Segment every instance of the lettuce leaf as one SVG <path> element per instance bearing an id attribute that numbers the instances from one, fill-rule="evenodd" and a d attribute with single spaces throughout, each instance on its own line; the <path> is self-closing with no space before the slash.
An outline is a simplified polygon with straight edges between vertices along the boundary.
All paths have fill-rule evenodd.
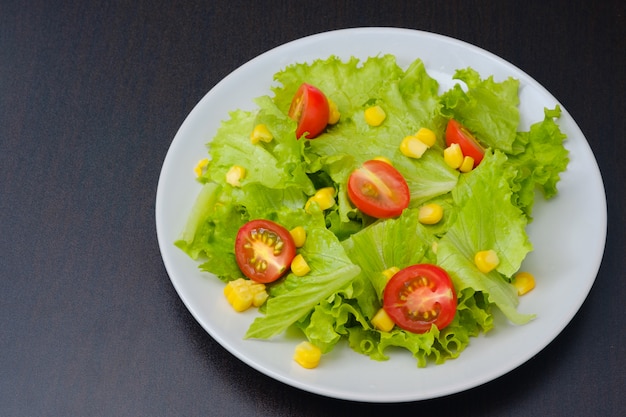
<path id="1" fill-rule="evenodd" d="M 267 339 L 281 333 L 299 320 L 303 319 L 317 305 L 335 294 L 348 284 L 359 273 L 360 268 L 352 263 L 345 253 L 335 235 L 324 227 L 319 227 L 309 224 L 307 228 L 307 239 L 305 245 L 299 250 L 311 268 L 311 272 L 302 278 L 290 273 L 282 283 L 273 288 L 264 310 L 264 315 L 255 319 L 244 337 Z"/>
<path id="2" fill-rule="evenodd" d="M 241 274 L 236 263 L 233 251 L 235 237 L 239 228 L 245 221 L 245 215 L 232 204 L 232 195 L 229 189 L 216 183 L 207 183 L 202 188 L 197 198 L 187 222 L 186 226 L 179 239 L 174 242 L 177 247 L 184 251 L 193 259 L 203 261 L 198 267 L 202 270 L 209 271 L 226 281 L 238 278 Z"/>
<path id="3" fill-rule="evenodd" d="M 560 174 L 565 171 L 569 162 L 568 151 L 563 145 L 566 135 L 562 133 L 555 119 L 560 117 L 561 107 L 557 106 L 553 109 L 544 109 L 545 116 L 543 121 L 532 124 L 529 132 L 518 132 L 518 142 L 523 145 L 525 151 L 509 156 L 509 162 L 515 167 L 516 175 L 512 182 L 515 193 L 514 199 L 517 205 L 531 218 L 535 192 L 538 187 L 545 199 L 553 198 L 557 193 L 557 185 L 560 180 Z"/>
<path id="4" fill-rule="evenodd" d="M 429 358 L 438 364 L 455 357 L 469 344 L 469 336 L 475 336 L 481 331 L 489 331 L 493 325 L 490 305 L 485 299 L 484 294 L 469 288 L 459 291 L 457 314 L 453 322 L 440 332 L 434 325 L 430 331 L 423 334 L 414 334 L 397 328 L 390 332 L 381 332 L 369 326 L 369 320 L 381 306 L 382 295 L 387 279 L 381 272 L 392 266 L 400 268 L 419 263 L 437 263 L 437 256 L 433 250 L 439 240 L 434 229 L 423 225 L 418 220 L 419 210 L 409 209 L 404 211 L 399 218 L 380 221 L 357 233 L 343 243 L 351 259 L 362 268 L 361 276 L 370 282 L 376 298 L 370 298 L 369 303 L 359 302 L 360 310 L 356 309 L 350 310 L 359 324 L 348 329 L 350 346 L 359 353 L 365 354 L 376 360 L 386 360 L 389 356 L 384 352 L 390 347 L 401 347 L 410 351 L 417 360 L 418 366 L 425 366 Z M 365 306 L 370 307 L 366 313 Z"/>
<path id="5" fill-rule="evenodd" d="M 310 67 L 302 64 L 290 67 L 278 74 L 276 78 L 286 86 L 282 89 L 274 88 L 278 105 L 285 107 L 293 94 L 293 86 L 305 82 L 317 83 L 337 105 L 341 114 L 341 120 L 338 125 L 330 127 L 325 134 L 307 143 L 304 156 L 309 174 L 324 171 L 339 188 L 339 213 L 342 221 L 347 222 L 354 209 L 346 198 L 344 186 L 350 173 L 368 159 L 378 156 L 388 157 L 406 179 L 410 189 L 413 206 L 418 206 L 429 199 L 449 192 L 456 184 L 458 173 L 444 164 L 441 152 L 429 152 L 419 160 L 404 157 L 399 150 L 399 144 L 405 136 L 414 133 L 421 127 L 432 128 L 441 138 L 445 122 L 438 114 L 439 105 L 438 82 L 429 76 L 422 61 L 417 59 L 403 72 L 398 68 L 394 57 L 387 55 L 368 59 L 359 66 L 354 59 L 343 65 L 335 58 L 314 62 Z M 365 108 L 377 104 L 385 109 L 387 116 L 383 124 L 373 130 L 365 121 L 363 115 Z M 436 146 L 440 151 L 441 142 Z"/>
<path id="6" fill-rule="evenodd" d="M 524 213 L 512 203 L 512 192 L 508 180 L 512 173 L 503 152 L 498 151 L 487 153 L 479 166 L 465 176 L 452 193 L 455 202 L 459 208 L 456 220 L 439 242 L 437 253 L 437 261 L 450 275 L 458 292 L 468 288 L 484 293 L 491 303 L 495 304 L 512 323 L 521 324 L 528 322 L 533 316 L 518 313 L 516 309 L 518 302 L 517 292 L 508 280 L 519 268 L 523 260 L 532 247 L 525 230 L 528 221 Z M 501 259 L 497 269 L 487 274 L 480 272 L 474 264 L 474 254 L 484 249 L 494 249 Z"/>
<path id="7" fill-rule="evenodd" d="M 279 110 L 268 96 L 258 97 L 256 102 L 259 107 L 258 112 L 248 112 L 239 110 L 231 113 L 231 118 L 222 123 L 214 139 L 209 146 L 211 158 L 209 168 L 206 172 L 205 179 L 219 183 L 224 183 L 226 174 L 233 165 L 239 165 L 246 169 L 245 178 L 241 181 L 242 185 L 253 182 L 259 183 L 267 188 L 277 188 L 300 187 L 305 193 L 312 194 L 315 190 L 302 165 L 302 154 L 305 141 L 297 141 L 293 139 L 295 127 L 295 122 Z M 255 145 L 249 139 L 250 133 L 256 125 L 262 123 L 268 127 L 273 136 L 273 140 L 269 143 Z"/>
<path id="8" fill-rule="evenodd" d="M 441 114 L 447 118 L 453 118 L 457 120 L 473 133 L 480 142 L 487 147 L 501 150 L 507 153 L 512 153 L 520 118 L 518 106 L 519 102 L 519 80 L 509 78 L 501 82 L 496 82 L 492 75 L 483 81 L 478 72 L 470 68 L 456 71 L 454 78 L 464 82 L 467 88 L 465 90 L 459 83 L 441 96 Z"/>
<path id="9" fill-rule="evenodd" d="M 406 209 L 398 219 L 390 219 L 382 220 L 355 234 L 343 243 L 349 256 L 355 264 L 360 266 L 364 275 L 371 282 L 380 300 L 385 286 L 387 279 L 381 272 L 391 267 L 403 268 L 415 264 L 435 259 L 430 251 L 436 239 L 418 220 L 419 211 L 414 209 Z"/>

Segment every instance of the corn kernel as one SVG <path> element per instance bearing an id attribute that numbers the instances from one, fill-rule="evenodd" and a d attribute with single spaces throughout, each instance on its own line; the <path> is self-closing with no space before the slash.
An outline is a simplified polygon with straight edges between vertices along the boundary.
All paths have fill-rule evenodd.
<path id="1" fill-rule="evenodd" d="M 305 211 L 310 212 L 309 209 L 311 203 L 316 203 L 322 211 L 331 208 L 335 203 L 334 194 L 336 190 L 332 187 L 326 187 L 316 191 L 316 192 L 313 196 L 309 198 L 305 206 Z"/>
<path id="2" fill-rule="evenodd" d="M 477 252 L 474 259 L 475 264 L 480 271 L 484 273 L 488 273 L 495 269 L 499 264 L 499 258 L 497 254 L 494 250 L 490 249 Z"/>
<path id="3" fill-rule="evenodd" d="M 429 147 L 432 147 L 436 142 L 436 137 L 435 133 L 431 130 L 427 128 L 420 128 L 415 134 L 414 136 L 422 142 Z"/>
<path id="4" fill-rule="evenodd" d="M 321 359 L 321 349 L 318 347 L 307 341 L 303 341 L 296 346 L 293 359 L 301 366 L 307 369 L 311 369 L 317 367 Z"/>
<path id="5" fill-rule="evenodd" d="M 405 137 L 402 141 L 400 145 L 400 150 L 405 156 L 413 158 L 421 158 L 422 156 L 429 147 L 423 142 L 415 136 L 411 135 Z"/>
<path id="6" fill-rule="evenodd" d="M 371 159 L 376 160 L 384 162 L 390 165 L 393 165 L 392 161 L 388 158 L 383 156 L 378 156 Z"/>
<path id="7" fill-rule="evenodd" d="M 257 308 L 264 304 L 267 299 L 269 298 L 269 294 L 265 291 L 265 287 L 263 286 L 262 290 L 260 287 L 256 290 L 252 290 L 253 293 L 252 306 L 257 307 Z"/>
<path id="8" fill-rule="evenodd" d="M 534 289 L 535 285 L 535 280 L 533 274 L 526 272 L 518 272 L 515 276 L 512 283 L 517 290 L 518 295 L 523 295 Z"/>
<path id="9" fill-rule="evenodd" d="M 366 109 L 364 113 L 365 119 L 368 125 L 375 127 L 381 125 L 386 118 L 386 114 L 382 107 L 376 105 Z"/>
<path id="10" fill-rule="evenodd" d="M 371 324 L 377 329 L 381 331 L 388 332 L 392 330 L 395 324 L 383 308 L 381 307 L 371 320 Z"/>
<path id="11" fill-rule="evenodd" d="M 268 129 L 266 125 L 262 124 L 257 124 L 251 133 L 250 138 L 252 144 L 257 144 L 262 141 L 267 143 L 272 141 L 273 137 L 272 133 Z"/>
<path id="12" fill-rule="evenodd" d="M 200 177 L 204 172 L 210 161 L 206 158 L 199 160 L 198 162 L 194 168 L 194 171 L 197 177 Z"/>
<path id="13" fill-rule="evenodd" d="M 241 312 L 246 310 L 251 307 L 252 303 L 252 296 L 248 293 L 242 290 L 242 286 L 234 281 L 227 284 L 224 288 L 224 294 L 227 300 L 236 311 Z"/>
<path id="14" fill-rule="evenodd" d="M 340 113 L 336 104 L 330 99 L 328 99 L 329 111 L 329 113 L 328 124 L 332 125 L 338 123 L 338 122 L 340 118 Z"/>
<path id="15" fill-rule="evenodd" d="M 394 266 L 391 267 L 383 271 L 382 273 L 387 279 L 388 280 L 392 278 L 398 271 L 399 273 L 399 268 Z"/>
<path id="16" fill-rule="evenodd" d="M 241 185 L 240 181 L 245 178 L 246 172 L 245 168 L 237 165 L 233 165 L 229 170 L 226 175 L 226 182 L 234 187 L 240 187 Z"/>
<path id="17" fill-rule="evenodd" d="M 298 253 L 293 259 L 291 263 L 291 271 L 297 276 L 304 276 L 312 270 L 302 255 Z"/>
<path id="18" fill-rule="evenodd" d="M 425 224 L 432 225 L 438 223 L 443 217 L 443 210 L 442 206 L 436 203 L 428 203 L 419 208 L 418 219 L 420 223 Z"/>
<path id="19" fill-rule="evenodd" d="M 459 169 L 461 172 L 465 173 L 469 172 L 473 169 L 474 165 L 474 160 L 475 159 L 470 156 L 464 156 L 463 161 Z"/>
<path id="20" fill-rule="evenodd" d="M 454 143 L 447 147 L 444 151 L 444 160 L 450 167 L 454 169 L 458 169 L 462 165 L 464 157 L 461 150 L 460 145 Z"/>
<path id="21" fill-rule="evenodd" d="M 296 247 L 299 248 L 303 246 L 306 240 L 306 231 L 303 226 L 298 226 L 289 231 Z"/>
<path id="22" fill-rule="evenodd" d="M 258 307 L 262 305 L 267 300 L 268 296 L 264 284 L 254 282 L 250 280 L 239 278 L 228 283 L 224 288 L 224 295 L 226 296 L 227 300 L 236 311 L 240 312 L 244 311 L 253 306 Z"/>

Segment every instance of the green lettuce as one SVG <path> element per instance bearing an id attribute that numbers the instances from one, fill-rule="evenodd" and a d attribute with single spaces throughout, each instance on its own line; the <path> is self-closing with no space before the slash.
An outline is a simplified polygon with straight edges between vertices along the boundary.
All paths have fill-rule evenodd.
<path id="1" fill-rule="evenodd" d="M 270 338 L 284 331 L 299 320 L 306 316 L 317 305 L 335 294 L 348 284 L 359 273 L 360 269 L 357 265 L 353 264 L 346 255 L 341 244 L 333 233 L 327 230 L 319 219 L 322 214 L 318 212 L 316 216 L 308 216 L 309 222 L 303 225 L 307 231 L 306 244 L 299 250 L 312 270 L 305 277 L 299 277 L 291 273 L 271 290 L 272 297 L 266 303 L 263 316 L 256 318 L 246 334 L 246 338 Z M 288 213 L 281 223 L 290 227 Z M 312 221 L 316 217 L 319 221 Z"/>
<path id="2" fill-rule="evenodd" d="M 472 132 L 483 145 L 509 153 L 513 152 L 520 117 L 518 108 L 519 100 L 518 94 L 519 86 L 519 81 L 510 77 L 502 82 L 496 82 L 491 76 L 483 80 L 477 71 L 468 68 L 456 71 L 454 78 L 464 82 L 465 88 L 460 84 L 455 84 L 453 88 L 442 95 L 441 100 L 441 114 L 448 119 L 454 118 Z"/>
<path id="3" fill-rule="evenodd" d="M 527 132 L 518 132 L 517 141 L 524 148 L 524 152 L 509 156 L 509 161 L 515 168 L 515 176 L 512 181 L 513 188 L 516 192 L 514 196 L 515 203 L 524 211 L 527 216 L 531 217 L 535 194 L 535 190 L 539 189 L 547 200 L 557 195 L 557 185 L 560 180 L 560 175 L 566 168 L 569 162 L 568 151 L 562 144 L 566 137 L 561 131 L 555 119 L 560 117 L 561 107 L 557 106 L 553 109 L 544 109 L 545 116 L 543 121 L 534 123 Z"/>
<path id="4" fill-rule="evenodd" d="M 268 96 L 258 97 L 256 102 L 259 107 L 258 112 L 248 112 L 239 110 L 231 113 L 231 118 L 223 123 L 214 139 L 210 144 L 211 159 L 209 168 L 202 179 L 223 184 L 227 172 L 234 165 L 246 167 L 246 174 L 241 184 L 258 183 L 269 188 L 281 189 L 295 186 L 301 188 L 303 192 L 310 194 L 314 192 L 313 184 L 307 176 L 301 163 L 303 150 L 306 142 L 293 140 L 293 134 L 295 127 L 295 122 L 279 110 Z M 270 127 L 274 139 L 269 143 L 259 147 L 249 140 L 251 130 L 258 124 L 264 124 Z"/>
<path id="5" fill-rule="evenodd" d="M 316 61 L 312 65 L 296 64 L 277 74 L 276 78 L 284 87 L 274 87 L 276 104 L 286 111 L 294 93 L 294 87 L 305 81 L 317 86 L 328 93 L 329 98 L 336 103 L 341 113 L 341 123 L 330 127 L 324 135 L 307 143 L 304 156 L 311 174 L 322 171 L 340 188 L 339 211 L 342 221 L 346 221 L 354 210 L 345 196 L 344 186 L 350 173 L 364 162 L 375 156 L 382 156 L 393 160 L 396 167 L 405 177 L 411 191 L 412 205 L 416 206 L 432 198 L 449 192 L 456 184 L 458 173 L 446 165 L 440 152 L 429 153 L 419 160 L 403 157 L 399 150 L 399 144 L 406 135 L 414 133 L 421 127 L 426 127 L 438 132 L 441 138 L 445 123 L 438 113 L 439 107 L 438 82 L 429 76 L 422 61 L 417 59 L 404 72 L 399 68 L 393 56 L 386 56 L 370 58 L 361 64 L 355 58 L 344 64 L 335 57 L 322 61 Z M 363 115 L 365 108 L 377 104 L 386 110 L 387 117 L 382 125 L 373 130 L 366 122 Z"/>
<path id="6" fill-rule="evenodd" d="M 437 263 L 449 273 L 458 292 L 468 288 L 487 294 L 489 301 L 497 306 L 513 323 L 522 324 L 530 320 L 532 316 L 518 313 L 515 308 L 518 302 L 516 289 L 509 283 L 509 278 L 520 269 L 521 263 L 532 247 L 525 230 L 528 220 L 524 213 L 512 203 L 512 193 L 508 179 L 511 174 L 506 156 L 500 151 L 487 153 L 479 166 L 465 176 L 452 193 L 455 202 L 459 209 L 454 223 L 438 243 Z M 499 254 L 500 262 L 497 269 L 487 274 L 480 272 L 474 264 L 474 256 L 477 252 L 486 249 L 493 249 Z"/>
<path id="7" fill-rule="evenodd" d="M 299 329 L 307 339 L 327 353 L 344 339 L 352 349 L 375 360 L 387 360 L 389 347 L 410 350 L 419 367 L 457 357 L 470 344 L 470 338 L 493 329 L 493 309 L 498 309 L 514 324 L 524 324 L 535 316 L 517 312 L 518 298 L 510 280 L 532 248 L 525 230 L 530 220 L 537 189 L 547 199 L 557 194 L 557 184 L 568 163 L 563 134 L 556 122 L 561 109 L 545 110 L 545 119 L 532 125 L 528 132 L 519 132 L 518 81 L 510 78 L 498 83 L 491 77 L 484 79 L 472 68 L 458 69 L 453 77 L 459 82 L 441 94 L 439 83 L 429 75 L 423 62 L 417 59 L 403 70 L 391 54 L 360 60 L 353 58 L 343 61 L 335 57 L 290 65 L 275 75 L 271 95 L 257 97 L 255 111 L 233 110 L 207 146 L 210 160 L 208 168 L 198 179 L 202 186 L 186 225 L 175 245 L 199 262 L 199 268 L 227 281 L 241 277 L 233 254 L 237 230 L 250 219 L 265 218 L 289 228 L 302 225 L 307 231 L 306 245 L 299 249 L 312 271 L 301 278 L 291 273 L 266 287 L 270 296 L 244 337 L 269 339 L 290 329 Z M 441 330 L 434 326 L 425 334 L 415 334 L 396 328 L 386 333 L 373 328 L 369 321 L 380 308 L 386 279 L 382 272 L 391 266 L 401 268 L 418 263 L 437 264 L 450 273 L 458 298 L 457 312 L 451 324 Z M 388 158 L 407 180 L 411 196 L 410 206 L 396 219 L 377 220 L 358 211 L 347 197 L 346 182 L 351 172 L 365 161 L 380 156 Z M 286 116 L 293 96 L 303 81 L 317 86 L 338 106 L 342 118 L 314 140 L 295 139 L 296 123 Z M 471 172 L 462 174 L 448 166 L 443 159 L 445 125 L 453 117 L 468 127 L 487 148 L 483 162 Z M 407 158 L 398 149 L 403 138 L 425 126 L 434 131 L 438 141 L 419 159 Z M 328 210 L 303 210 L 309 197 L 322 187 L 334 187 L 336 203 Z M 479 272 L 473 262 L 475 252 L 495 248 L 501 261 L 496 270 L 486 274 Z M 419 207 L 433 201 L 444 207 L 444 219 L 434 226 L 419 223 Z M 372 129 L 364 120 L 363 111 L 376 103 L 386 110 L 387 117 L 382 125 Z M 274 136 L 270 143 L 252 144 L 249 138 L 253 127 L 262 122 Z M 246 174 L 236 188 L 226 181 L 226 174 L 234 164 L 245 168 Z"/>

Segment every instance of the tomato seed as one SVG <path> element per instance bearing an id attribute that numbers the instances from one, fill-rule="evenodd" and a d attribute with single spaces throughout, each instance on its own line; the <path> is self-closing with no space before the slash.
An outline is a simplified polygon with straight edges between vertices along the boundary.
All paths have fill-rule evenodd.
<path id="1" fill-rule="evenodd" d="M 273 254 L 276 256 L 277 256 L 281 253 L 284 246 L 284 241 L 283 243 L 282 239 L 278 238 L 278 240 L 275 245 Z"/>
<path id="2" fill-rule="evenodd" d="M 260 260 L 255 267 L 256 270 L 260 272 L 262 272 L 266 270 L 267 268 L 267 262 L 264 260 Z"/>

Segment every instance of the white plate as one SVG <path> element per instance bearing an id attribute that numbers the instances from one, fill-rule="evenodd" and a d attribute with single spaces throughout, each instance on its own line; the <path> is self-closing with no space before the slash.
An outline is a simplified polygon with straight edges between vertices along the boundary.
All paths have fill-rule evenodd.
<path id="1" fill-rule="evenodd" d="M 253 98 L 270 93 L 274 74 L 288 65 L 297 62 L 307 62 L 333 54 L 345 59 L 354 56 L 361 59 L 387 53 L 395 55 L 400 65 L 404 67 L 418 57 L 423 60 L 430 75 L 439 81 L 443 90 L 451 87 L 453 71 L 471 66 L 484 77 L 491 75 L 498 81 L 511 76 L 520 80 L 521 128 L 526 130 L 531 123 L 542 120 L 544 107 L 553 108 L 558 102 L 549 92 L 521 70 L 492 54 L 472 45 L 443 36 L 412 30 L 388 28 L 358 28 L 323 33 L 291 42 L 264 53 L 237 69 L 214 87 L 189 114 L 174 138 L 163 165 L 156 197 L 156 227 L 164 264 L 175 288 L 190 312 L 209 334 L 235 356 L 264 374 L 297 388 L 329 397 L 368 402 L 401 402 L 428 399 L 460 392 L 490 381 L 518 367 L 539 352 L 557 336 L 578 311 L 592 286 L 601 263 L 606 237 L 606 202 L 602 180 L 596 161 L 585 138 L 575 122 L 564 108 L 559 123 L 567 138 L 571 162 L 560 183 L 558 196 L 547 204 L 538 199 L 529 233 L 535 249 L 527 258 L 525 268 L 534 272 L 538 280 L 536 289 L 522 298 L 519 311 L 537 314 L 537 318 L 526 326 L 516 327 L 500 319 L 488 335 L 472 339 L 470 345 L 457 359 L 420 369 L 407 351 L 393 352 L 390 361 L 378 362 L 353 352 L 347 345 L 341 345 L 324 357 L 320 366 L 313 370 L 304 370 L 291 359 L 297 340 L 284 336 L 268 341 L 242 339 L 256 312 L 234 313 L 222 294 L 223 285 L 218 279 L 199 272 L 198 264 L 173 245 L 182 230 L 199 189 L 192 170 L 198 160 L 206 155 L 206 147 L 223 119 L 234 109 L 254 110 Z"/>

